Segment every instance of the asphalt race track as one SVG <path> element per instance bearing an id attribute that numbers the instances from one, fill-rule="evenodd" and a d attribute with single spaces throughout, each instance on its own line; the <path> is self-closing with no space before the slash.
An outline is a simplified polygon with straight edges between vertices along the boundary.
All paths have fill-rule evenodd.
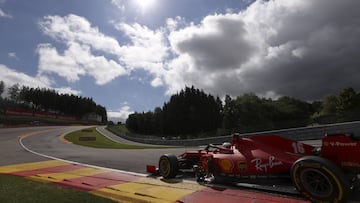
<path id="1" fill-rule="evenodd" d="M 5 165 L 30 162 L 36 161 L 47 160 L 47 158 L 30 153 L 23 148 L 19 143 L 20 136 L 22 136 L 21 143 L 27 148 L 37 153 L 61 159 L 87 164 L 122 170 L 141 173 L 146 173 L 146 164 L 157 165 L 159 157 L 166 153 L 172 153 L 177 155 L 194 148 L 179 148 L 157 149 L 124 150 L 118 149 L 99 149 L 80 146 L 63 142 L 60 138 L 63 134 L 84 128 L 88 128 L 88 126 L 83 127 L 75 126 L 60 126 L 58 127 L 38 127 L 16 128 L 10 128 L 0 129 L 0 150 L 1 154 L 0 165 Z M 142 144 L 124 140 L 119 138 L 119 141 L 129 144 Z M 312 141 L 315 145 L 319 141 Z"/>
<path id="2" fill-rule="evenodd" d="M 0 129 L 0 166 L 4 166 L 18 164 L 45 161 L 52 159 L 57 159 L 71 161 L 79 163 L 131 172 L 146 174 L 146 165 L 157 165 L 159 156 L 166 153 L 180 154 L 188 150 L 197 148 L 180 148 L 128 150 L 114 149 L 101 149 L 79 146 L 65 142 L 60 138 L 65 134 L 69 132 L 79 130 L 90 126 L 57 126 L 55 127 L 37 127 L 15 128 L 8 128 Z M 102 126 L 98 129 L 106 136 L 122 143 L 143 145 L 129 141 L 113 135 L 107 131 Z M 321 144 L 319 140 L 305 142 L 308 144 L 317 145 Z"/>
<path id="3" fill-rule="evenodd" d="M 154 149 L 128 150 L 114 149 L 99 149 L 80 146 L 63 142 L 60 138 L 65 133 L 89 127 L 59 126 L 61 127 L 42 127 L 16 128 L 0 129 L 0 150 L 1 154 L 0 165 L 5 165 L 38 161 L 47 160 L 49 159 L 27 152 L 19 143 L 19 139 L 22 135 L 21 143 L 27 148 L 34 152 L 56 158 L 68 160 L 81 163 L 122 170 L 141 173 L 145 173 L 147 164 L 157 165 L 158 159 L 162 154 L 169 153 L 179 154 L 189 149 L 190 148 Z"/>

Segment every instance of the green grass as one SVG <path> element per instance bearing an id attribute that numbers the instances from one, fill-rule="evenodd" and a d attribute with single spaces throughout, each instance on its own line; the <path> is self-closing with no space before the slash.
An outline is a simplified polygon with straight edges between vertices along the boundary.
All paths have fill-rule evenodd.
<path id="1" fill-rule="evenodd" d="M 145 149 L 164 148 L 168 148 L 170 147 L 155 146 L 157 147 L 151 146 L 141 146 L 124 144 L 115 142 L 107 138 L 98 132 L 97 132 L 95 127 L 94 127 L 86 129 L 77 131 L 70 133 L 65 136 L 65 139 L 75 144 L 89 147 L 100 148 L 121 149 Z M 95 137 L 96 141 L 82 141 L 78 139 L 85 139 L 90 138 L 91 140 L 91 137 Z"/>
<path id="2" fill-rule="evenodd" d="M 127 128 L 125 125 L 114 125 L 106 127 L 109 128 L 115 131 L 123 133 L 127 133 L 129 134 L 131 133 Z"/>
<path id="3" fill-rule="evenodd" d="M 67 203 L 84 202 L 91 203 L 89 202 L 110 203 L 115 201 L 97 196 L 91 194 L 83 191 L 68 188 L 49 183 L 44 183 L 32 181 L 24 178 L 0 174 L 0 202 L 9 203 L 15 203 L 19 202 L 24 203 L 49 203 L 47 202 L 56 203 Z"/>

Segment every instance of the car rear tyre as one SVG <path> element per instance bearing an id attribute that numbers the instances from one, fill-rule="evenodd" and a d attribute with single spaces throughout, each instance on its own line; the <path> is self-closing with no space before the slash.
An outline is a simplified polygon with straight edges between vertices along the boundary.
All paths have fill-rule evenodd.
<path id="1" fill-rule="evenodd" d="M 321 157 L 311 156 L 308 156 L 301 158 L 294 163 L 291 169 L 291 178 L 297 190 L 302 194 L 313 202 L 346 202 L 348 196 L 349 184 L 344 174 L 338 167 L 328 160 Z"/>
<path id="2" fill-rule="evenodd" d="M 159 160 L 159 172 L 163 177 L 167 179 L 169 178 L 173 178 L 177 175 L 178 171 L 178 160 L 176 156 L 172 154 L 165 154 L 161 156 Z"/>

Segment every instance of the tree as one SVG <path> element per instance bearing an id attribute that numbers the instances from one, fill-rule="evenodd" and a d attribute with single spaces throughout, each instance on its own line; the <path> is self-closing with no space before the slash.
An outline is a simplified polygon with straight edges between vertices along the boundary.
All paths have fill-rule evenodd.
<path id="1" fill-rule="evenodd" d="M 102 118 L 102 122 L 105 123 L 106 123 L 108 119 L 107 118 L 107 112 L 106 108 L 100 105 L 96 105 L 96 108 L 95 113 L 101 116 Z"/>
<path id="2" fill-rule="evenodd" d="M 253 93 L 248 93 L 238 97 L 233 101 L 230 96 L 226 95 L 225 99 L 225 103 L 223 111 L 223 128 L 227 129 L 230 131 L 244 132 L 266 130 L 274 128 L 272 119 L 274 116 L 275 108 L 272 104 L 272 100 L 262 99 Z"/>
<path id="3" fill-rule="evenodd" d="M 49 111 L 69 115 L 74 116 L 80 119 L 81 118 L 90 113 L 95 113 L 102 117 L 102 122 L 105 123 L 107 122 L 107 115 L 106 108 L 100 105 L 97 105 L 91 98 L 87 98 L 73 95 L 64 94 L 60 94 L 53 89 L 41 88 L 32 88 L 24 86 L 20 88 L 18 83 L 8 88 L 9 96 L 10 100 L 14 105 L 15 107 L 22 108 L 26 108 L 31 109 L 37 111 Z M 4 83 L 0 82 L 0 86 Z"/>
<path id="4" fill-rule="evenodd" d="M 218 96 L 215 100 L 213 96 L 193 87 L 186 87 L 178 93 L 171 96 L 169 101 L 163 104 L 163 108 L 158 107 L 152 112 L 131 114 L 126 122 L 127 127 L 132 130 L 139 133 L 153 133 L 159 135 L 185 135 L 217 130 L 220 126 L 223 132 L 250 132 L 286 128 L 306 126 L 315 120 L 319 123 L 360 119 L 360 94 L 351 88 L 347 88 L 341 91 L 338 96 L 331 95 L 324 98 L 324 101 L 315 101 L 311 103 L 290 97 L 284 96 L 276 100 L 260 98 L 254 93 L 250 93 L 244 94 L 233 99 L 228 95 L 225 96 L 225 101 L 224 106 Z"/>
<path id="5" fill-rule="evenodd" d="M 154 115 L 153 113 L 154 119 L 154 126 L 153 126 L 155 130 L 153 130 L 157 133 L 155 134 L 163 135 L 164 133 L 164 115 L 162 109 L 160 107 L 156 107 L 154 110 Z"/>
<path id="6" fill-rule="evenodd" d="M 4 91 L 5 85 L 3 81 L 0 81 L 0 98 L 2 98 L 2 95 Z"/>
<path id="7" fill-rule="evenodd" d="M 193 87 L 185 87 L 185 89 L 180 91 L 181 92 L 170 97 L 170 101 L 164 105 L 163 109 L 164 117 L 164 128 L 165 133 L 170 134 L 188 134 L 204 132 L 216 130 L 217 128 L 221 126 L 221 105 L 212 95 L 208 94 L 201 90 L 197 89 Z"/>
<path id="8" fill-rule="evenodd" d="M 327 123 L 331 123 L 336 122 L 337 118 L 337 107 L 338 101 L 336 96 L 334 95 L 329 95 L 325 97 L 321 103 L 322 104 L 317 104 L 317 105 L 314 109 L 314 115 L 312 116 L 313 122 L 314 122 L 322 124 Z M 320 107 L 317 106 L 320 105 Z"/>
<path id="9" fill-rule="evenodd" d="M 222 105 L 219 98 L 215 99 L 213 96 L 193 87 L 185 87 L 185 89 L 176 94 L 172 95 L 169 102 L 165 103 L 162 108 L 158 107 L 152 112 L 130 114 L 126 122 L 127 127 L 137 133 L 149 134 L 150 133 L 161 135 L 165 134 L 170 135 L 184 135 L 210 131 L 214 131 L 221 126 L 221 121 L 222 117 L 221 113 L 222 109 Z"/>
<path id="10" fill-rule="evenodd" d="M 342 90 L 337 98 L 336 112 L 338 116 L 339 121 L 349 121 L 354 120 L 360 118 L 359 114 L 360 112 L 360 96 L 353 88 L 349 87 Z"/>
<path id="11" fill-rule="evenodd" d="M 316 113 L 320 113 L 322 108 L 323 102 L 321 101 L 314 101 L 311 103 L 312 111 Z"/>
<path id="12" fill-rule="evenodd" d="M 266 129 L 267 127 L 266 126 L 268 122 L 268 117 L 263 101 L 257 96 L 253 93 L 249 93 L 241 96 L 236 99 L 235 104 L 236 107 L 238 112 L 238 124 L 237 122 L 238 127 L 242 128 L 246 131 L 248 131 L 252 128 L 256 128 L 258 130 Z"/>
<path id="13" fill-rule="evenodd" d="M 333 95 L 330 95 L 325 97 L 321 108 L 320 115 L 324 116 L 327 115 L 336 115 L 337 108 L 338 102 L 338 101 L 337 97 Z"/>
<path id="14" fill-rule="evenodd" d="M 274 102 L 277 113 L 277 115 L 273 118 L 276 122 L 276 128 L 284 128 L 297 127 L 304 126 L 308 125 L 311 121 L 310 117 L 313 115 L 314 111 L 311 104 L 307 103 L 307 102 L 285 96 L 278 99 L 278 100 Z"/>
<path id="15" fill-rule="evenodd" d="M 223 109 L 223 128 L 228 129 L 232 129 L 236 127 L 236 123 L 237 117 L 235 110 L 235 104 L 231 97 L 228 95 L 226 95 L 225 98 L 225 103 Z"/>
<path id="16" fill-rule="evenodd" d="M 19 84 L 14 84 L 14 85 L 8 88 L 9 95 L 11 100 L 15 102 L 15 103 L 19 103 L 18 102 L 20 98 L 19 97 L 20 91 Z"/>

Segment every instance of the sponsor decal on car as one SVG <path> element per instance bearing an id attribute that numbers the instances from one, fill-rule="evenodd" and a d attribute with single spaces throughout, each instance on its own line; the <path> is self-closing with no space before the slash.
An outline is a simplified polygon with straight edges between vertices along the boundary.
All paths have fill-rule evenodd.
<path id="1" fill-rule="evenodd" d="M 225 159 L 220 159 L 219 162 L 220 168 L 221 166 L 222 171 L 227 172 L 232 172 L 233 166 L 233 164 L 231 160 Z"/>
<path id="2" fill-rule="evenodd" d="M 352 167 L 360 167 L 360 163 L 354 162 L 341 162 L 342 167 L 343 166 Z"/>
<path id="3" fill-rule="evenodd" d="M 260 158 L 256 158 L 251 161 L 251 163 L 255 163 L 255 166 L 256 170 L 263 171 L 267 172 L 268 169 L 277 166 L 284 164 L 280 161 L 275 161 L 275 157 L 270 155 L 267 161 L 264 161 Z"/>
<path id="4" fill-rule="evenodd" d="M 332 146 L 347 147 L 356 147 L 357 145 L 357 143 L 355 142 L 346 143 L 340 142 L 330 142 L 329 144 Z"/>
<path id="5" fill-rule="evenodd" d="M 247 171 L 247 163 L 243 161 L 239 161 L 237 165 L 238 165 L 238 167 L 239 171 L 243 172 Z"/>

